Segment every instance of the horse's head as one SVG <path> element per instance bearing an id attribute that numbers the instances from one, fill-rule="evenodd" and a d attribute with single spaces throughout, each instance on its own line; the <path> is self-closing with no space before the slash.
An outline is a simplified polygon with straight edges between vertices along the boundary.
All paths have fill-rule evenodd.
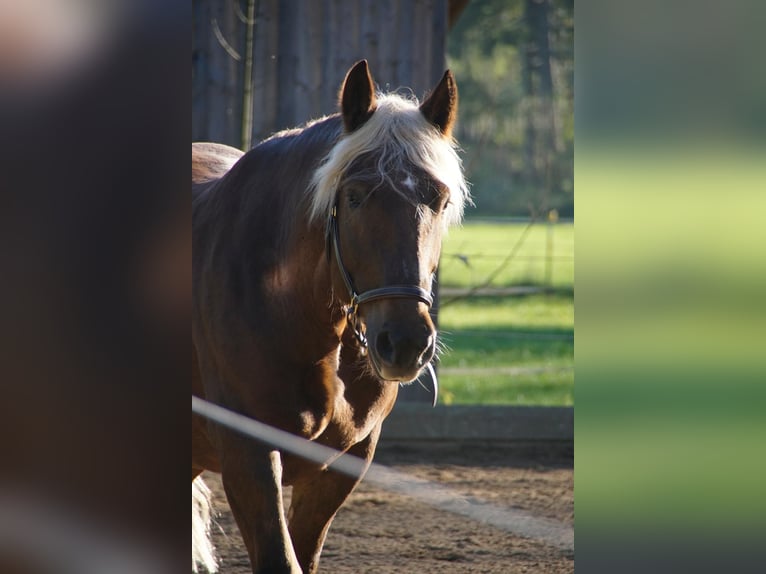
<path id="1" fill-rule="evenodd" d="M 345 133 L 316 174 L 314 181 L 316 194 L 312 205 L 313 215 L 328 214 L 328 246 L 334 270 L 335 293 L 349 305 L 349 324 L 369 350 L 369 360 L 380 378 L 395 381 L 412 381 L 433 358 L 436 350 L 436 330 L 429 314 L 433 280 L 439 260 L 443 233 L 448 225 L 460 220 L 468 192 L 451 134 L 457 110 L 457 91 L 453 75 L 449 71 L 422 105 L 396 95 L 376 95 L 366 62 L 359 62 L 347 74 L 341 92 L 341 110 Z"/>

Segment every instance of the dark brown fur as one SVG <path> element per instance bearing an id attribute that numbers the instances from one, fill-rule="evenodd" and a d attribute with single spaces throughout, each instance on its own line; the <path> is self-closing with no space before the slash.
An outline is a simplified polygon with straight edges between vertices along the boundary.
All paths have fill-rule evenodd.
<path id="1" fill-rule="evenodd" d="M 346 324 L 343 306 L 350 301 L 334 261 L 327 262 L 324 224 L 308 221 L 305 196 L 314 170 L 345 130 L 356 129 L 365 122 L 362 111 L 372 106 L 371 81 L 365 64 L 349 72 L 342 108 L 344 112 L 301 130 L 295 130 L 263 142 L 245 155 L 224 145 L 192 144 L 193 250 L 192 390 L 195 394 L 276 427 L 371 461 L 383 422 L 395 403 L 399 383 L 382 380 L 361 352 Z M 192 479 L 205 469 L 222 473 L 227 498 L 246 544 L 254 572 L 316 572 L 324 538 L 335 513 L 361 478 L 343 476 L 192 417 Z M 352 191 L 344 183 L 338 191 L 341 242 L 347 266 L 362 290 L 388 284 L 419 284 L 428 289 L 438 259 L 440 242 L 438 215 L 383 189 L 365 191 L 364 208 L 354 211 L 350 206 L 350 192 L 361 193 L 356 182 Z M 370 303 L 361 313 L 369 335 L 384 329 L 397 329 L 401 336 L 417 338 L 434 330 L 425 305 L 415 300 L 387 300 Z M 293 485 L 292 503 L 288 513 L 282 507 L 281 486 Z M 426 185 L 423 205 L 438 203 L 438 186 Z"/>

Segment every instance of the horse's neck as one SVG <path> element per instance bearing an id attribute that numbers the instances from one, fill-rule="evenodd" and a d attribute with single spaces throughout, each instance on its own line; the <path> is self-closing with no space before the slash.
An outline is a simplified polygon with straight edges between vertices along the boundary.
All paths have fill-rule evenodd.
<path id="1" fill-rule="evenodd" d="M 328 361 L 336 363 L 342 329 L 343 313 L 332 292 L 329 266 L 323 249 L 324 239 L 322 234 L 311 228 L 304 228 L 300 223 L 293 223 L 287 245 L 279 247 L 273 264 L 252 272 L 251 276 L 245 279 L 242 304 L 242 319 L 246 327 L 274 358 L 281 357 L 288 363 L 306 367 Z"/>
<path id="2" fill-rule="evenodd" d="M 254 154 L 246 159 L 195 201 L 195 218 L 200 224 L 199 234 L 195 226 L 195 248 L 202 253 L 212 252 L 208 261 L 194 261 L 206 270 L 199 280 L 214 285 L 221 294 L 218 300 L 222 322 L 220 330 L 226 329 L 225 321 L 235 320 L 279 353 L 293 354 L 295 358 L 318 361 L 337 352 L 343 314 L 332 292 L 330 266 L 326 258 L 324 230 L 321 224 L 310 224 L 303 208 L 303 194 L 308 184 L 307 174 L 301 182 L 289 177 L 282 166 L 269 164 L 272 158 Z"/>
<path id="3" fill-rule="evenodd" d="M 310 227 L 300 224 L 294 226 L 280 280 L 274 283 L 274 299 L 279 301 L 286 320 L 291 324 L 309 355 L 322 355 L 336 351 L 339 345 L 343 324 L 343 311 L 332 286 L 331 265 L 326 256 L 324 233 L 314 226 Z"/>

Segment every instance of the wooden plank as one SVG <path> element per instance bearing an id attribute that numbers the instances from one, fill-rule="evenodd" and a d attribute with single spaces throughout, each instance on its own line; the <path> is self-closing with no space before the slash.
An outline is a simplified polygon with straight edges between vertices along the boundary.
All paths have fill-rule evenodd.
<path id="1" fill-rule="evenodd" d="M 209 27 L 209 3 L 201 0 L 195 0 L 192 4 L 193 15 L 192 26 L 192 141 L 201 141 L 207 139 L 208 135 L 207 127 L 209 107 L 207 99 L 207 86 L 209 74 L 209 45 L 208 41 Z"/>
<path id="2" fill-rule="evenodd" d="M 229 2 L 211 3 L 208 25 L 210 29 L 208 36 L 208 48 L 210 56 L 210 65 L 208 69 L 207 103 L 209 107 L 208 118 L 209 139 L 237 147 L 241 144 L 242 62 L 237 60 L 234 55 L 241 56 L 244 45 L 244 27 Z"/>
<path id="3" fill-rule="evenodd" d="M 292 13 L 294 34 L 293 41 L 295 45 L 296 57 L 292 74 L 293 79 L 292 92 L 283 95 L 293 100 L 292 115 L 287 118 L 281 118 L 284 128 L 300 124 L 309 118 L 310 114 L 311 83 L 310 78 L 310 69 L 313 57 L 310 51 L 309 33 L 311 18 L 310 11 L 312 6 L 316 6 L 317 2 L 306 2 L 299 0 L 293 5 L 295 9 Z"/>
<path id="4" fill-rule="evenodd" d="M 324 17 L 321 22 L 321 38 L 322 48 L 318 89 L 319 93 L 319 114 L 324 115 L 334 113 L 337 109 L 337 92 L 343 77 L 343 72 L 336 62 L 337 58 L 338 40 L 336 31 L 338 19 L 338 0 L 323 0 L 324 6 Z"/>
<path id="5" fill-rule="evenodd" d="M 408 10 L 402 9 L 397 13 L 397 25 L 394 34 L 394 42 L 396 46 L 396 52 L 394 57 L 395 67 L 395 73 L 391 79 L 392 84 L 398 88 L 411 88 L 411 81 L 413 73 L 413 62 L 415 55 L 413 52 L 413 46 L 415 42 L 413 35 L 413 21 L 411 13 Z"/>
<path id="6" fill-rule="evenodd" d="M 288 118 L 285 127 L 297 125 L 303 123 L 316 115 L 318 97 L 316 84 L 318 83 L 316 75 L 321 61 L 321 42 L 317 40 L 317 34 L 321 38 L 322 2 L 298 2 L 293 18 L 295 22 L 295 32 L 294 41 L 296 45 L 296 51 L 298 55 L 293 73 L 294 85 L 291 93 L 284 95 L 293 98 L 292 117 Z"/>
<path id="7" fill-rule="evenodd" d="M 279 28 L 277 79 L 277 109 L 275 130 L 290 127 L 295 114 L 295 96 L 296 82 L 295 73 L 299 58 L 297 36 L 297 16 L 299 15 L 301 0 L 281 0 L 278 22 Z"/>
<path id="8" fill-rule="evenodd" d="M 572 441 L 574 437 L 574 407 L 471 406 L 438 406 L 433 408 L 419 404 L 398 403 L 384 423 L 382 439 L 388 441 L 428 440 L 451 441 L 474 440 L 499 441 Z"/>
<path id="9" fill-rule="evenodd" d="M 209 30 L 206 49 L 208 54 L 209 62 L 205 98 L 209 112 L 206 128 L 209 141 L 225 143 L 223 126 L 226 106 L 223 91 L 223 81 L 225 66 L 224 58 L 225 52 L 215 35 L 213 26 L 218 20 L 221 8 L 214 3 L 208 2 L 209 8 L 205 24 Z"/>
<path id="10" fill-rule="evenodd" d="M 324 54 L 329 48 L 324 42 L 324 32 L 322 28 L 322 24 L 328 17 L 328 11 L 326 3 L 317 2 L 315 5 L 317 9 L 312 13 L 312 17 L 315 21 L 311 27 L 311 41 L 310 48 L 313 58 L 311 70 L 312 100 L 311 118 L 316 118 L 333 111 L 332 109 L 327 109 L 324 105 L 324 92 L 328 90 L 331 95 L 338 89 L 329 86 L 325 86 L 324 59 Z"/>
<path id="11" fill-rule="evenodd" d="M 444 68 L 444 51 L 448 12 L 447 0 L 263 0 L 258 0 L 254 41 L 252 132 L 254 141 L 262 139 L 275 131 L 336 110 L 337 90 L 346 71 L 358 59 L 367 58 L 382 89 L 411 88 L 419 98 L 438 80 Z M 214 32 L 213 21 L 217 24 L 218 35 L 242 56 L 246 31 L 231 2 L 214 2 L 210 0 L 194 0 L 194 9 L 193 130 L 194 139 L 206 139 L 239 145 L 241 134 L 243 63 L 233 59 Z"/>
<path id="12" fill-rule="evenodd" d="M 366 57 L 361 46 L 360 37 L 360 5 L 357 1 L 340 0 L 339 4 L 340 8 L 337 13 L 339 17 L 335 23 L 335 32 L 340 40 L 337 47 L 338 49 L 336 62 L 343 74 L 358 60 Z"/>
<path id="13" fill-rule="evenodd" d="M 447 47 L 446 42 L 448 27 L 448 0 L 432 0 L 432 27 L 433 32 L 431 38 L 431 86 L 433 87 L 441 78 L 446 68 L 446 51 Z"/>
<path id="14" fill-rule="evenodd" d="M 432 25 L 428 13 L 428 8 L 426 0 L 413 0 L 412 6 L 413 34 L 410 44 L 413 55 L 414 54 L 412 74 L 410 78 L 404 78 L 406 85 L 412 88 L 416 96 L 421 97 L 425 91 L 432 88 L 431 73 L 431 53 L 432 47 L 431 43 Z"/>
<path id="15" fill-rule="evenodd" d="M 279 4 L 279 0 L 259 0 L 257 4 L 256 23 L 255 33 L 253 91 L 254 95 L 253 110 L 253 144 L 267 137 L 276 130 L 277 120 L 278 80 Z"/>
<path id="16" fill-rule="evenodd" d="M 360 31 L 361 35 L 360 42 L 363 57 L 367 59 L 373 72 L 382 68 L 379 56 L 378 48 L 380 41 L 379 32 L 380 20 L 378 14 L 378 3 L 374 0 L 361 0 Z"/>

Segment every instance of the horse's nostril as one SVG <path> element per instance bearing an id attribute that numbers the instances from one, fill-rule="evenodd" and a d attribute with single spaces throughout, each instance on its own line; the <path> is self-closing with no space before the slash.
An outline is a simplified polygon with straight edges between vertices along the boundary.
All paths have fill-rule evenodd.
<path id="1" fill-rule="evenodd" d="M 422 365 L 428 362 L 432 359 L 435 354 L 436 349 L 434 335 L 429 335 L 426 341 L 426 344 L 418 358 L 418 363 Z"/>
<path id="2" fill-rule="evenodd" d="M 431 360 L 434 350 L 434 336 L 430 334 L 423 337 L 410 335 L 402 332 L 385 330 L 378 333 L 375 342 L 375 350 L 378 358 L 388 365 L 405 368 L 419 367 Z"/>
<path id="3" fill-rule="evenodd" d="M 376 339 L 376 350 L 380 358 L 388 363 L 394 363 L 394 347 L 388 331 L 384 331 L 379 333 Z"/>

